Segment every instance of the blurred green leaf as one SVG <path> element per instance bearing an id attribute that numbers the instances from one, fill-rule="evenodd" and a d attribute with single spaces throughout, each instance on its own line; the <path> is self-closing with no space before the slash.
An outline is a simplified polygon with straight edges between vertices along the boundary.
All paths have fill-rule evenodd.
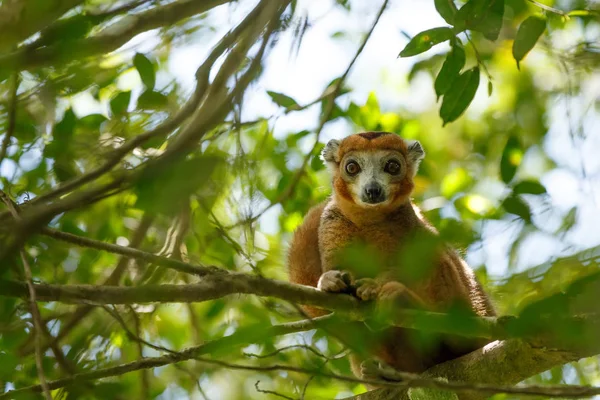
<path id="1" fill-rule="evenodd" d="M 154 90 L 156 78 L 155 73 L 155 69 L 153 63 L 144 55 L 140 53 L 136 53 L 133 59 L 134 65 L 138 72 L 143 83 L 148 90 L 150 91 Z"/>
<path id="2" fill-rule="evenodd" d="M 518 197 L 514 196 L 510 196 L 503 201 L 502 206 L 508 213 L 514 214 L 518 216 L 526 222 L 531 223 L 531 212 L 529 206 L 522 200 Z"/>
<path id="3" fill-rule="evenodd" d="M 523 157 L 523 151 L 519 140 L 515 135 L 511 135 L 508 140 L 502 154 L 500 165 L 501 178 L 504 183 L 508 184 L 514 177 Z"/>
<path id="4" fill-rule="evenodd" d="M 540 183 L 536 181 L 527 180 L 523 181 L 517 183 L 513 188 L 513 192 L 515 195 L 522 194 L 532 194 L 537 195 L 546 193 L 545 187 Z"/>
<path id="5" fill-rule="evenodd" d="M 167 96 L 159 92 L 150 90 L 145 90 L 139 97 L 137 102 L 138 108 L 151 110 L 164 109 L 168 105 L 169 101 Z"/>
<path id="6" fill-rule="evenodd" d="M 470 0 L 460 8 L 456 14 L 454 20 L 454 26 L 459 31 L 467 29 L 478 31 L 482 33 L 489 40 L 494 41 L 498 38 L 502 25 L 504 13 L 504 0 Z"/>
<path id="7" fill-rule="evenodd" d="M 131 96 L 131 91 L 127 91 L 125 92 L 120 92 L 113 97 L 110 102 L 110 109 L 113 116 L 118 116 L 126 113 L 130 102 Z"/>
<path id="8" fill-rule="evenodd" d="M 79 123 L 87 128 L 97 130 L 99 130 L 101 125 L 106 121 L 107 121 L 107 119 L 104 115 L 100 114 L 90 114 L 81 118 L 79 121 Z"/>
<path id="9" fill-rule="evenodd" d="M 443 125 L 456 120 L 466 109 L 472 101 L 479 85 L 480 75 L 479 67 L 475 67 L 459 75 L 459 77 L 453 81 L 443 98 L 442 104 L 440 110 L 440 116 L 443 121 Z"/>
<path id="10" fill-rule="evenodd" d="M 435 0 L 435 7 L 438 12 L 442 17 L 448 24 L 453 25 L 455 16 L 457 12 L 456 6 L 453 0 Z"/>
<path id="11" fill-rule="evenodd" d="M 404 49 L 399 54 L 400 57 L 410 57 L 427 51 L 435 45 L 454 38 L 455 36 L 451 28 L 447 27 L 438 27 L 421 32 L 414 36 Z"/>
<path id="12" fill-rule="evenodd" d="M 9 381 L 13 379 L 15 371 L 15 369 L 19 363 L 19 358 L 12 354 L 7 353 L 3 352 L 0 352 L 0 379 L 4 381 Z"/>
<path id="13" fill-rule="evenodd" d="M 281 93 L 271 91 L 267 91 L 267 93 L 276 104 L 287 109 L 298 108 L 299 108 L 299 106 L 297 102 L 292 98 L 288 96 Z"/>
<path id="14" fill-rule="evenodd" d="M 460 76 L 460 72 L 465 65 L 466 57 L 464 50 L 458 40 L 453 43 L 452 49 L 448 54 L 439 72 L 435 81 L 434 86 L 438 98 L 443 95 L 448 91 L 455 80 Z"/>
<path id="15" fill-rule="evenodd" d="M 204 186 L 209 180 L 213 172 L 222 161 L 220 157 L 207 155 L 197 158 L 173 162 L 167 168 L 163 166 L 157 167 L 150 165 L 144 169 L 135 184 L 135 191 L 138 197 L 136 207 L 146 210 L 159 213 L 169 213 L 178 209 L 179 203 Z"/>
<path id="16" fill-rule="evenodd" d="M 513 43 L 512 52 L 513 56 L 517 63 L 517 68 L 520 68 L 520 62 L 535 45 L 540 37 L 546 29 L 546 21 L 544 18 L 537 16 L 530 16 L 520 25 Z"/>

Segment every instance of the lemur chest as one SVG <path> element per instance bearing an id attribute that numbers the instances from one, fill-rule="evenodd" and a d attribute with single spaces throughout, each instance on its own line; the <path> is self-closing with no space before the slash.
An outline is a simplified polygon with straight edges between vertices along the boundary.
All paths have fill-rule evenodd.
<path id="1" fill-rule="evenodd" d="M 355 234 L 355 239 L 357 242 L 367 246 L 381 253 L 382 256 L 389 256 L 398 252 L 402 244 L 411 233 L 410 230 L 396 224 L 390 223 L 383 223 L 378 225 L 357 227 Z"/>

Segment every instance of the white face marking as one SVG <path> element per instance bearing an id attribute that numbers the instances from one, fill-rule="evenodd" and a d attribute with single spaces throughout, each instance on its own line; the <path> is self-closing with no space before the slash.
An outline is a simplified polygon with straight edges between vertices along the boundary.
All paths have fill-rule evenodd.
<path id="1" fill-rule="evenodd" d="M 348 187 L 355 202 L 366 207 L 382 205 L 388 204 L 391 200 L 390 195 L 390 186 L 392 182 L 400 182 L 404 177 L 407 170 L 406 162 L 404 157 L 400 152 L 389 150 L 377 150 L 375 151 L 350 152 L 345 155 L 340 165 L 340 172 L 343 178 L 349 183 Z M 391 174 L 385 170 L 386 164 L 392 160 L 400 164 L 400 169 L 399 173 L 395 175 Z M 349 174 L 346 170 L 346 166 L 352 161 L 357 163 L 360 167 L 360 172 L 354 175 Z"/>

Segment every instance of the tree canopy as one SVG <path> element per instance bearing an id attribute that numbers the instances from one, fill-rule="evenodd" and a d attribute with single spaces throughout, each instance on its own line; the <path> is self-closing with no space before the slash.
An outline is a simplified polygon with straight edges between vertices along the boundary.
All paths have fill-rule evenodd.
<path id="1" fill-rule="evenodd" d="M 600 287 L 600 165 L 597 150 L 600 145 L 600 2 L 579 0 L 357 1 L 239 0 L 0 0 L 0 266 L 0 399 L 155 399 L 188 398 L 209 399 L 458 398 L 462 399 L 579 398 L 599 396 L 600 312 L 597 304 Z M 443 314 L 400 308 L 379 323 L 416 329 L 431 341 L 444 332 L 492 342 L 478 351 L 437 366 L 422 375 L 400 374 L 401 383 L 376 382 L 384 387 L 368 391 L 367 382 L 352 375 L 347 355 L 357 344 L 340 342 L 335 330 L 372 317 L 372 307 L 348 295 L 334 295 L 287 282 L 286 255 L 289 240 L 309 209 L 330 196 L 330 177 L 318 155 L 328 140 L 363 131 L 387 131 L 421 142 L 426 153 L 415 181 L 414 199 L 445 240 L 461 251 L 495 304 L 499 318 L 477 318 L 459 309 Z M 415 240 L 405 258 L 417 270 L 426 263 L 430 242 Z M 367 269 L 377 257 L 362 248 L 347 255 L 350 261 Z M 327 316 L 308 319 L 299 305 L 309 305 L 334 311 Z"/>

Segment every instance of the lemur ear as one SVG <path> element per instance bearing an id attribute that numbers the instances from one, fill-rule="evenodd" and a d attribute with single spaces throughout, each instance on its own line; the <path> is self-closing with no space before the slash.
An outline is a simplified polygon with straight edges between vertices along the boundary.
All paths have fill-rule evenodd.
<path id="1" fill-rule="evenodd" d="M 339 162 L 337 155 L 340 144 L 339 140 L 332 139 L 328 142 L 324 148 L 321 153 L 321 159 L 326 163 L 335 163 Z"/>
<path id="2" fill-rule="evenodd" d="M 422 146 L 419 141 L 413 140 L 409 140 L 411 141 L 407 141 L 407 148 L 408 152 L 407 157 L 407 161 L 414 166 L 414 172 L 416 173 L 417 170 L 421 161 L 425 157 L 425 153 Z"/>

